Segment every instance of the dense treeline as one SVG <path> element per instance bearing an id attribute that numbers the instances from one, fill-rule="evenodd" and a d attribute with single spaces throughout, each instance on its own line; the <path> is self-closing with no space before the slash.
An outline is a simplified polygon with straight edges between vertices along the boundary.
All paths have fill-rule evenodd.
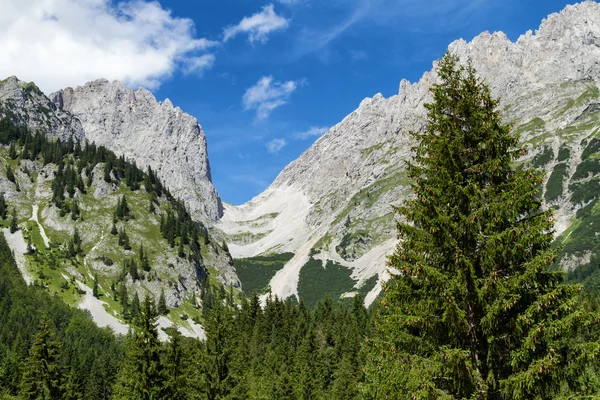
<path id="1" fill-rule="evenodd" d="M 356 398 L 362 374 L 360 348 L 368 329 L 370 318 L 358 297 L 352 307 L 334 307 L 330 300 L 322 301 L 313 312 L 300 303 L 269 298 L 262 309 L 257 295 L 235 307 L 232 295 L 223 289 L 208 288 L 204 296 L 207 310 L 205 326 L 207 339 L 203 341 L 183 337 L 174 329 L 168 329 L 169 341 L 163 344 L 158 340 L 157 317 L 163 310 L 147 297 L 142 303 L 134 296 L 135 316 L 131 318 L 132 332 L 121 340 L 108 330 L 98 328 L 86 313 L 70 308 L 59 299 L 48 294 L 42 287 L 26 285 L 18 271 L 4 237 L 0 235 L 0 379 L 0 398 L 47 399 L 309 399 L 317 398 L 346 399 Z"/>
<path id="2" fill-rule="evenodd" d="M 125 345 L 123 339 L 116 337 L 110 330 L 98 328 L 86 312 L 69 307 L 60 298 L 51 295 L 43 288 L 35 285 L 27 286 L 16 267 L 10 249 L 0 233 L 0 399 L 18 395 L 25 399 L 108 399 L 111 395 L 112 382 L 116 379 L 118 369 L 124 359 Z"/>

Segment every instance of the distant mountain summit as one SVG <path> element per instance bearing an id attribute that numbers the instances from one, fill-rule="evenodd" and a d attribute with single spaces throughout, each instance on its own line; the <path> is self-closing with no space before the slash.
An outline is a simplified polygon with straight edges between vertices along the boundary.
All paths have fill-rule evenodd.
<path id="1" fill-rule="evenodd" d="M 142 168 L 151 167 L 175 196 L 183 199 L 196 217 L 206 222 L 216 221 L 222 214 L 221 201 L 212 183 L 205 135 L 195 118 L 174 107 L 170 101 L 158 102 L 148 90 L 142 88 L 134 91 L 118 81 L 110 82 L 101 79 L 73 89 L 68 88 L 52 94 L 47 98 L 34 84 L 20 81 L 14 76 L 0 82 L 0 114 L 34 129 L 41 129 L 51 135 L 65 141 L 72 135 L 79 140 L 87 140 L 106 147 L 116 153 L 134 161 Z"/>
<path id="2" fill-rule="evenodd" d="M 170 101 L 158 102 L 149 90 L 141 88 L 135 92 L 120 82 L 100 79 L 74 89 L 68 88 L 50 95 L 58 110 L 66 111 L 79 120 L 83 128 L 85 139 L 108 148 L 133 160 L 140 166 L 145 167 L 150 166 L 166 184 L 174 195 L 183 199 L 190 208 L 193 214 L 205 220 L 214 221 L 222 215 L 221 201 L 212 183 L 205 135 L 196 118 L 183 112 L 180 108 L 174 108 Z"/>
<path id="3" fill-rule="evenodd" d="M 367 303 L 371 303 L 381 288 L 375 277 L 386 279 L 386 258 L 397 242 L 392 204 L 400 204 L 410 193 L 410 182 L 406 175 L 404 162 L 410 158 L 409 131 L 423 129 L 425 112 L 423 105 L 430 100 L 429 88 L 438 80 L 435 72 L 436 62 L 431 72 L 426 72 L 419 82 L 412 84 L 405 80 L 401 80 L 399 94 L 386 99 L 380 94 L 362 101 L 358 108 L 318 140 L 296 160 L 286 167 L 269 188 L 246 204 L 239 206 L 226 204 L 224 215 L 218 226 L 229 236 L 231 253 L 237 258 L 280 253 L 293 253 L 292 257 L 281 269 L 273 270 L 268 284 L 272 293 L 284 298 L 292 295 L 313 296 L 307 279 L 326 279 L 328 266 L 337 271 L 335 276 L 348 278 L 345 288 L 327 293 L 333 297 L 354 295 L 359 291 L 368 292 Z M 507 123 L 511 123 L 531 151 L 521 162 L 547 172 L 543 195 L 547 205 L 557 209 L 557 235 L 576 231 L 583 218 L 588 218 L 600 192 L 599 178 L 600 166 L 597 159 L 600 113 L 600 5 L 593 1 L 586 1 L 549 16 L 535 33 L 528 32 L 513 43 L 502 33 L 482 33 L 471 41 L 457 40 L 447 48 L 464 62 L 471 62 L 478 72 L 489 84 L 495 97 L 501 97 L 501 110 Z M 587 263 L 599 248 L 566 245 L 562 255 L 563 265 L 570 268 Z M 314 261 L 318 261 L 326 268 L 314 269 Z M 579 211 L 585 208 L 591 211 L 586 214 Z M 568 237 L 557 240 L 574 240 Z"/>

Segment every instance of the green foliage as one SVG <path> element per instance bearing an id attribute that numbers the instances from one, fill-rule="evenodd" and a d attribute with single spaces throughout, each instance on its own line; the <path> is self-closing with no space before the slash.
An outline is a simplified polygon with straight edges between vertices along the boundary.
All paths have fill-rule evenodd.
<path id="1" fill-rule="evenodd" d="M 548 271 L 556 252 L 551 248 L 553 223 L 551 211 L 543 212 L 537 195 L 542 177 L 532 169 L 514 170 L 512 164 L 522 153 L 518 140 L 501 121 L 497 109 L 498 101 L 491 98 L 489 87 L 477 77 L 471 66 L 460 66 L 457 59 L 447 53 L 439 66 L 440 83 L 432 87 L 433 102 L 426 105 L 428 116 L 425 132 L 412 134 L 416 140 L 414 163 L 407 165 L 409 176 L 414 179 L 414 197 L 395 209 L 405 219 L 397 224 L 401 241 L 388 263 L 398 272 L 386 286 L 377 311 L 375 327 L 365 344 L 365 383 L 362 387 L 364 398 L 410 399 L 440 398 L 453 399 L 517 399 L 550 398 L 573 395 L 596 395 L 598 388 L 589 374 L 597 371 L 600 352 L 597 333 L 598 314 L 575 308 L 580 287 L 562 284 L 562 273 Z"/>
<path id="2" fill-rule="evenodd" d="M 116 207 L 115 215 L 118 220 L 128 220 L 133 218 L 132 214 L 127 202 L 126 196 L 122 195 L 117 204 L 117 209 Z"/>
<path id="3" fill-rule="evenodd" d="M 578 165 L 576 170 L 571 180 L 578 180 L 587 178 L 591 175 L 595 175 L 600 173 L 600 160 L 594 159 L 588 159 L 583 161 Z"/>
<path id="4" fill-rule="evenodd" d="M 564 181 L 568 174 L 568 165 L 562 163 L 558 163 L 554 168 L 550 176 L 546 185 L 546 191 L 544 195 L 546 202 L 551 202 L 561 197 L 563 192 Z"/>
<path id="5" fill-rule="evenodd" d="M 115 390 L 117 398 L 121 399 L 142 400 L 158 399 L 163 398 L 163 367 L 160 357 L 161 346 L 158 337 L 155 308 L 151 299 L 147 297 L 144 302 L 140 315 L 134 328 L 133 336 L 128 345 L 127 359 L 119 372 Z"/>
<path id="6" fill-rule="evenodd" d="M 581 203 L 586 203 L 591 200 L 597 198 L 600 193 L 600 179 L 594 178 L 587 181 L 582 182 L 578 182 L 570 185 L 569 188 L 573 193 L 571 197 L 571 202 L 576 204 Z"/>
<path id="7" fill-rule="evenodd" d="M 313 309 L 322 298 L 328 297 L 337 303 L 342 302 L 341 295 L 352 290 L 355 283 L 350 276 L 351 270 L 329 259 L 324 267 L 322 260 L 316 260 L 311 258 L 302 268 L 300 272 L 298 287 L 298 294 L 300 298 L 306 305 L 309 309 Z"/>
<path id="8" fill-rule="evenodd" d="M 13 183 L 16 183 L 15 176 L 11 166 L 9 165 L 8 164 L 6 171 L 6 176 L 9 181 Z"/>
<path id="9" fill-rule="evenodd" d="M 163 289 L 161 291 L 157 307 L 157 311 L 159 315 L 167 315 L 169 312 L 166 302 L 165 294 Z"/>
<path id="10" fill-rule="evenodd" d="M 554 153 L 552 147 L 548 146 L 544 146 L 543 150 L 534 157 L 532 161 L 532 166 L 535 168 L 541 168 L 545 167 L 548 163 L 554 160 Z"/>
<path id="11" fill-rule="evenodd" d="M 17 209 L 13 208 L 11 216 L 10 227 L 10 232 L 11 234 L 16 232 L 19 228 L 18 227 L 18 222 L 16 210 Z"/>
<path id="12" fill-rule="evenodd" d="M 600 139 L 596 138 L 592 138 L 587 145 L 584 143 L 581 144 L 586 146 L 585 147 L 583 151 L 581 157 L 583 161 L 588 160 L 591 156 L 600 152 Z"/>
<path id="13" fill-rule="evenodd" d="M 237 275 L 241 282 L 243 291 L 248 295 L 254 292 L 263 293 L 267 291 L 270 280 L 294 255 L 293 253 L 284 253 L 280 254 L 265 256 L 257 256 L 249 258 L 235 259 L 233 260 Z"/>
<path id="14" fill-rule="evenodd" d="M 56 296 L 51 296 L 41 286 L 27 286 L 22 278 L 3 235 L 0 234 L 0 319 L 0 396 L 27 398 L 65 399 L 76 398 L 87 400 L 110 398 L 117 368 L 123 358 L 124 352 L 123 344 L 107 329 L 100 329 L 85 312 L 68 306 Z M 71 397 L 75 391 L 78 397 Z"/>
<path id="15" fill-rule="evenodd" d="M 8 208 L 5 200 L 4 193 L 0 193 L 0 219 L 5 220 L 7 219 L 7 216 Z"/>
<path id="16" fill-rule="evenodd" d="M 55 335 L 49 325 L 49 321 L 44 318 L 40 321 L 39 329 L 34 338 L 34 342 L 30 350 L 30 355 L 25 361 L 21 386 L 21 397 L 25 399 L 60 399 L 64 396 L 63 389 L 64 371 L 62 371 L 59 365 L 60 353 L 60 344 L 53 339 Z"/>

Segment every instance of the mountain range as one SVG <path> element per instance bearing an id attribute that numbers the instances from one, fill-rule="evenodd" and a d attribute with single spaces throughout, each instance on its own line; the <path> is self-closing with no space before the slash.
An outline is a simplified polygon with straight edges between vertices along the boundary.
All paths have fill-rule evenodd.
<path id="1" fill-rule="evenodd" d="M 101 146 L 160 179 L 174 199 L 181 199 L 194 220 L 210 232 L 202 246 L 202 266 L 212 283 L 287 298 L 293 295 L 310 304 L 327 295 L 339 302 L 361 293 L 369 305 L 376 299 L 387 276 L 386 257 L 398 243 L 393 207 L 412 194 L 404 163 L 411 158 L 410 132 L 425 128 L 425 103 L 431 100 L 430 89 L 438 80 L 435 63 L 415 84 L 402 79 L 398 94 L 385 99 L 381 94 L 362 100 L 359 107 L 321 137 L 295 161 L 288 165 L 264 192 L 240 207 L 222 202 L 212 183 L 206 138 L 197 120 L 166 100 L 159 103 L 147 89 L 133 90 L 116 81 L 97 80 L 76 88 L 68 88 L 46 96 L 34 85 L 12 77 L 0 82 L 0 116 L 65 143 L 71 140 Z M 535 167 L 546 174 L 540 195 L 546 206 L 556 209 L 556 244 L 562 247 L 557 265 L 569 271 L 585 268 L 584 280 L 593 274 L 600 245 L 597 239 L 600 229 L 600 160 L 600 4 L 588 0 L 546 17 L 536 32 L 527 32 L 513 43 L 501 32 L 480 34 L 471 41 L 457 40 L 447 50 L 472 65 L 490 86 L 494 96 L 500 98 L 501 114 L 529 151 L 517 164 Z M 147 214 L 147 203 L 153 201 L 149 192 L 129 187 L 113 174 L 107 183 L 102 177 L 106 162 L 96 165 L 86 191 L 73 196 L 83 211 L 84 220 L 68 220 L 52 203 L 51 183 L 58 166 L 9 157 L 9 146 L 0 150 L 0 171 L 15 170 L 16 183 L 0 173 L 0 191 L 17 210 L 20 227 L 26 236 L 39 235 L 45 243 L 65 242 L 77 226 L 82 233 L 84 251 L 80 266 L 63 266 L 48 286 L 68 298 L 60 289 L 61 279 L 79 286 L 89 289 L 98 274 L 101 290 L 109 298 L 111 280 L 135 251 L 120 250 L 110 253 L 116 239 L 109 234 L 113 210 L 124 195 L 130 202 L 136 220 L 117 223 L 129 231 L 136 245 L 144 242 L 159 279 L 124 279 L 129 291 L 158 295 L 163 290 L 170 306 L 180 310 L 169 315 L 170 323 L 185 324 L 193 335 L 195 327 L 185 320 L 199 309 L 203 278 L 197 265 L 181 257 L 159 232 L 162 217 L 172 208 L 165 194 L 156 199 L 157 212 Z M 22 269 L 34 279 L 41 279 L 31 256 L 21 256 Z M 122 320 L 122 311 L 114 301 L 108 308 L 111 316 Z M 23 239 L 10 241 L 16 253 L 26 252 Z M 71 300 L 81 305 L 87 298 L 91 309 L 99 304 L 82 295 Z M 107 266 L 102 257 L 112 257 L 114 266 Z M 78 171 L 81 179 L 89 179 L 87 171 Z"/>

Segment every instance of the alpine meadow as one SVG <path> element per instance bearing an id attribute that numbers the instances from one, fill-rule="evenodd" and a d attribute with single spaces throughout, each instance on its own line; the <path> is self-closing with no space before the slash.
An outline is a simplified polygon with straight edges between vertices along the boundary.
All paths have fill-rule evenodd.
<path id="1" fill-rule="evenodd" d="M 390 0 L 348 0 L 329 2 L 302 0 L 198 2 L 179 0 L 117 0 L 36 2 L 0 0 L 0 79 L 0 400 L 535 400 L 600 398 L 600 4 L 594 0 L 568 5 L 563 0 L 486 2 L 465 0 L 433 0 L 425 6 Z"/>

